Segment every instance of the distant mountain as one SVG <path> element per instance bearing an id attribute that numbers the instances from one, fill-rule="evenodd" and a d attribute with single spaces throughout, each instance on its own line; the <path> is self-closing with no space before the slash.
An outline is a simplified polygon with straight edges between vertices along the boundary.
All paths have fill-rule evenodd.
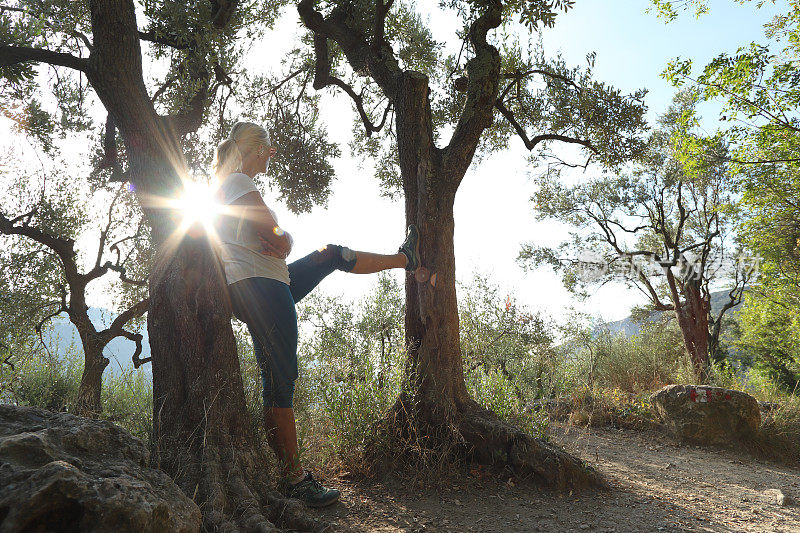
<path id="1" fill-rule="evenodd" d="M 51 351 L 63 356 L 72 349 L 82 350 L 77 330 L 66 317 L 62 315 L 50 321 L 49 326 L 45 331 L 45 338 Z M 111 361 L 108 367 L 114 374 L 120 374 L 122 369 L 132 366 L 132 356 L 135 349 L 135 343 L 123 337 L 117 337 L 106 346 L 103 354 Z M 626 338 L 638 334 L 641 330 L 641 323 L 634 321 L 630 316 L 624 319 L 603 324 L 594 329 L 596 334 L 606 330 L 612 334 L 622 333 Z M 107 309 L 97 308 L 89 308 L 89 314 L 90 318 L 97 328 L 104 328 L 111 324 L 116 315 Z M 712 311 L 716 314 L 728 300 L 728 293 L 725 289 L 711 294 Z M 145 326 L 137 332 L 143 335 L 141 359 L 150 356 L 149 338 Z M 737 314 L 741 308 L 741 304 L 726 312 L 728 316 Z M 649 320 L 654 320 L 665 312 L 653 312 Z M 150 365 L 146 363 L 143 367 L 147 373 L 151 373 Z"/>
<path id="2" fill-rule="evenodd" d="M 44 336 L 50 350 L 62 356 L 66 355 L 71 350 L 77 350 L 82 352 L 81 342 L 76 328 L 65 315 L 61 315 L 50 321 L 49 326 L 45 329 Z M 110 361 L 108 368 L 115 374 L 120 374 L 123 368 L 132 367 L 132 358 L 135 348 L 135 343 L 123 337 L 116 337 L 106 347 L 103 353 Z M 88 314 L 94 325 L 99 329 L 103 329 L 109 326 L 116 316 L 110 310 L 99 308 L 90 308 Z M 134 331 L 143 335 L 141 359 L 150 356 L 149 338 L 145 326 L 140 331 Z M 142 367 L 147 373 L 151 372 L 150 365 L 146 364 Z"/>
<path id="3" fill-rule="evenodd" d="M 612 334 L 622 334 L 626 337 L 630 337 L 637 334 L 641 331 L 641 323 L 634 320 L 631 316 L 624 319 L 603 324 L 596 328 L 596 333 L 603 331 L 607 331 Z M 729 300 L 727 289 L 711 293 L 711 303 L 712 311 L 715 316 Z M 741 311 L 741 303 L 726 312 L 726 316 L 735 316 Z M 648 320 L 652 321 L 660 317 L 665 313 L 673 313 L 671 312 L 652 312 Z"/>

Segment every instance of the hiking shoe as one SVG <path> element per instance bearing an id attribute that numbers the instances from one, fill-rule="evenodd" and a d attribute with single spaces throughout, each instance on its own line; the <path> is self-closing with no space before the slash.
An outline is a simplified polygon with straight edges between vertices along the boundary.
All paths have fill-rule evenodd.
<path id="1" fill-rule="evenodd" d="M 311 472 L 307 471 L 305 478 L 296 484 L 288 486 L 287 496 L 301 501 L 307 506 L 316 508 L 330 505 L 338 501 L 340 495 L 340 491 L 336 489 L 331 489 L 323 487 L 319 482 L 313 479 Z"/>
<path id="2" fill-rule="evenodd" d="M 419 249 L 419 233 L 417 227 L 413 224 L 408 226 L 406 239 L 397 252 L 402 253 L 407 257 L 407 264 L 405 268 L 408 271 L 414 271 L 420 266 Z"/>

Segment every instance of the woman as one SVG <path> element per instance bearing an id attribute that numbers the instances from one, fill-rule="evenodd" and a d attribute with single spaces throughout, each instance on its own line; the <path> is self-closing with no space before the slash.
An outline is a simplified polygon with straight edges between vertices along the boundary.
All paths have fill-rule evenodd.
<path id="1" fill-rule="evenodd" d="M 218 222 L 219 254 L 229 288 L 234 315 L 246 324 L 251 335 L 263 385 L 264 418 L 271 447 L 283 462 L 288 496 L 300 499 L 310 506 L 319 507 L 331 504 L 339 499 L 339 490 L 322 487 L 300 464 L 292 401 L 297 373 L 297 320 L 295 305 L 334 270 L 363 274 L 373 273 L 392 268 L 403 268 L 412 271 L 419 267 L 418 232 L 414 226 L 409 226 L 407 238 L 395 255 L 382 255 L 356 251 L 337 245 L 328 245 L 288 265 L 285 260 L 292 248 L 292 237 L 279 227 L 274 212 L 266 206 L 252 178 L 259 173 L 265 173 L 270 159 L 276 152 L 265 129 L 253 123 L 238 122 L 233 127 L 228 138 L 217 147 L 214 168 L 219 187 L 217 197 L 221 204 L 228 206 Z"/>

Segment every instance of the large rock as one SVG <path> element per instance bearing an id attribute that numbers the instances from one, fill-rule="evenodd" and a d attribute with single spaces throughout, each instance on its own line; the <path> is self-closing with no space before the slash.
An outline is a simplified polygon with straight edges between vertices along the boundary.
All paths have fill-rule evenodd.
<path id="1" fill-rule="evenodd" d="M 201 524 L 200 510 L 163 472 L 148 467 L 149 454 L 145 444 L 124 430 L 108 422 L 83 418 L 64 413 L 55 413 L 35 408 L 0 405 L 0 533 L 29 531 L 48 532 L 197 532 Z"/>
<path id="2" fill-rule="evenodd" d="M 653 394 L 651 400 L 654 409 L 671 433 L 682 440 L 702 444 L 724 444 L 754 436 L 760 429 L 760 412 L 758 402 L 751 396 L 743 392 L 708 386 L 680 385 L 670 385 Z"/>

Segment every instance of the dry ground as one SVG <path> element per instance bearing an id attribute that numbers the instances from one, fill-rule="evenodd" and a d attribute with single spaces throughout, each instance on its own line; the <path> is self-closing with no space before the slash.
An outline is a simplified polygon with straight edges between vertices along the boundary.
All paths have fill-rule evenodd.
<path id="1" fill-rule="evenodd" d="M 779 489 L 796 501 L 800 499 L 800 469 L 756 459 L 742 451 L 713 449 L 681 445 L 654 431 L 641 431 L 553 426 L 552 439 L 598 468 L 611 484 L 612 491 L 558 495 L 539 490 L 506 475 L 479 476 L 460 476 L 436 490 L 421 490 L 398 481 L 356 483 L 341 479 L 328 481 L 343 490 L 342 503 L 318 513 L 332 524 L 332 531 L 383 532 L 487 532 L 570 531 L 629 532 L 633 531 L 800 532 L 800 506 L 796 503 L 780 506 L 763 495 L 766 489 Z"/>

